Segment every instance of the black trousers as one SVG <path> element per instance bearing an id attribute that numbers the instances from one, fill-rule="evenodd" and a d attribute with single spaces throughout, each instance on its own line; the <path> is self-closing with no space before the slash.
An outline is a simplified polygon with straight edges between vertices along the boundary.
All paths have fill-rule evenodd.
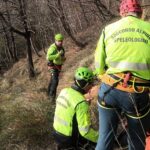
<path id="1" fill-rule="evenodd" d="M 66 136 L 62 134 L 57 132 L 58 131 L 54 131 L 53 136 L 54 134 L 54 138 L 57 144 L 56 150 L 66 150 L 64 149 L 73 150 L 84 150 L 82 149 L 91 150 L 95 150 L 96 144 L 97 143 L 94 143 L 88 140 L 83 137 L 78 133 L 78 136 L 74 137 L 72 135 L 72 137 L 70 136 Z"/>
<path id="2" fill-rule="evenodd" d="M 48 87 L 48 95 L 51 97 L 55 98 L 56 96 L 57 88 L 59 81 L 59 75 L 60 71 L 57 69 L 52 69 L 51 72 L 51 76 L 50 81 Z"/>

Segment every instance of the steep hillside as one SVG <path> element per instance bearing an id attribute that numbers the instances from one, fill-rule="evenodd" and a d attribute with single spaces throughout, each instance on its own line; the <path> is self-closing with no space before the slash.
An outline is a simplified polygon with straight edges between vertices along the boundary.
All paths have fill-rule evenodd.
<path id="1" fill-rule="evenodd" d="M 55 105 L 50 103 L 46 93 L 47 88 L 50 76 L 47 69 L 44 50 L 39 53 L 43 56 L 39 57 L 34 54 L 34 59 L 33 57 L 36 73 L 36 79 L 28 80 L 27 65 L 26 59 L 22 59 L 17 63 L 8 71 L 0 79 L 0 115 L 0 145 L 1 149 L 53 149 L 52 126 L 53 116 Z M 64 45 L 66 49 L 66 55 L 67 59 L 63 68 L 61 75 L 58 89 L 58 93 L 63 88 L 70 85 L 72 81 L 73 77 L 74 70 L 79 66 L 86 65 L 93 67 L 93 54 L 99 35 L 100 28 L 95 26 L 82 33 L 82 35 L 78 35 L 82 41 L 89 43 L 84 49 L 78 49 L 69 38 L 64 41 Z M 94 123 L 96 122 L 96 118 L 93 118 Z"/>
<path id="2" fill-rule="evenodd" d="M 33 55 L 34 65 L 36 73 L 36 77 L 31 80 L 28 77 L 27 66 L 27 62 L 25 58 L 21 60 L 17 63 L 8 71 L 4 75 L 0 77 L 0 149 L 4 150 L 5 149 L 26 150 L 24 149 L 41 150 L 54 150 L 54 143 L 52 133 L 53 114 L 54 114 L 55 105 L 51 103 L 48 98 L 46 93 L 49 80 L 50 76 L 49 72 L 47 71 L 46 56 L 43 50 L 40 52 L 41 56 L 40 58 L 35 54 Z M 64 44 L 66 51 L 66 55 L 67 59 L 62 69 L 62 72 L 60 76 L 60 80 L 58 88 L 58 94 L 62 88 L 72 85 L 73 76 L 75 69 L 79 66 L 86 65 L 93 68 L 93 57 L 94 51 L 99 37 L 101 26 L 100 24 L 94 26 L 79 34 L 77 36 L 80 40 L 88 43 L 86 47 L 82 49 L 74 45 L 74 44 L 69 38 L 65 39 Z M 94 100 L 91 107 L 93 126 L 97 129 L 97 118 L 95 114 L 97 114 L 96 104 Z"/>

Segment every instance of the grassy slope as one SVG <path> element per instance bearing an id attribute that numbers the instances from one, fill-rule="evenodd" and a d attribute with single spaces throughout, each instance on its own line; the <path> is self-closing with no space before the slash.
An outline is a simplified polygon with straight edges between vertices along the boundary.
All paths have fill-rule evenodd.
<path id="1" fill-rule="evenodd" d="M 23 150 L 27 149 L 40 150 L 54 150 L 54 146 L 53 142 L 52 131 L 53 115 L 55 106 L 50 103 L 46 93 L 47 86 L 50 78 L 48 73 L 46 64 L 45 55 L 43 51 L 39 53 L 43 56 L 39 58 L 35 54 L 33 57 L 35 69 L 37 74 L 35 79 L 29 81 L 28 77 L 26 59 L 22 59 L 17 63 L 8 71 L 4 75 L 2 78 L 0 75 L 0 150 L 7 149 Z M 99 27 L 93 26 L 92 28 L 88 28 L 84 33 L 82 32 L 80 37 L 81 41 L 85 41 L 89 43 L 85 48 L 81 50 L 73 44 L 73 42 L 69 39 L 64 40 L 64 44 L 66 51 L 66 55 L 67 59 L 63 67 L 58 88 L 58 93 L 63 88 L 71 85 L 73 77 L 74 71 L 78 66 L 87 65 L 93 68 L 93 56 L 97 41 L 99 37 L 100 29 L 100 24 Z M 97 113 L 95 103 L 94 101 L 91 106 L 92 120 L 93 124 L 97 129 L 97 118 L 95 114 Z"/>
<path id="2" fill-rule="evenodd" d="M 52 130 L 53 114 L 55 106 L 50 103 L 46 94 L 46 91 L 49 79 L 49 74 L 47 71 L 45 56 L 44 52 L 40 51 L 42 57 L 40 58 L 34 55 L 34 61 L 35 69 L 37 74 L 35 79 L 31 80 L 28 79 L 28 75 L 26 67 L 26 59 L 21 60 L 12 67 L 9 71 L 5 73 L 4 77 L 0 78 L 0 132 L 0 149 L 54 149 L 53 146 Z M 88 45 L 83 49 L 81 50 L 73 44 L 73 42 L 68 39 L 64 43 L 67 51 L 66 54 L 67 60 L 63 68 L 58 89 L 58 93 L 63 88 L 70 85 L 72 81 L 73 77 L 74 70 L 79 66 L 84 65 L 88 65 L 92 67 L 93 57 L 93 53 L 99 36 L 98 33 L 99 29 L 95 30 L 96 26 L 87 30 L 87 32 L 82 33 L 83 41 L 88 41 Z M 94 118 L 93 121 L 96 122 Z"/>

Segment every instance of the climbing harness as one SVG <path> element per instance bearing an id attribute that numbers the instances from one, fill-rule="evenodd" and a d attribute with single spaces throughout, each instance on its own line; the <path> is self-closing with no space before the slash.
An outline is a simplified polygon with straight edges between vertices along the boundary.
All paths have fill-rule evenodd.
<path id="1" fill-rule="evenodd" d="M 117 74 L 109 74 L 109 75 L 107 74 L 103 75 L 102 79 L 102 83 L 103 82 L 111 86 L 110 91 L 113 88 L 119 89 L 119 90 L 131 93 L 138 93 L 149 92 L 150 90 L 150 82 L 149 80 L 145 80 L 131 75 L 131 73 L 125 73 L 127 74 L 121 73 Z M 108 90 L 107 94 L 109 92 Z"/>

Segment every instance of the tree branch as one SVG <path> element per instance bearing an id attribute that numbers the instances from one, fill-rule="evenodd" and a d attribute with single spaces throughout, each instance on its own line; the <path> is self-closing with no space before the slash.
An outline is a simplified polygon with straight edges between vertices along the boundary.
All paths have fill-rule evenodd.
<path id="1" fill-rule="evenodd" d="M 9 30 L 14 32 L 20 35 L 25 37 L 26 36 L 25 32 L 23 32 L 17 29 L 12 26 L 11 27 L 8 21 L 7 21 L 2 12 L 0 12 L 0 16 L 4 22 L 9 28 Z"/>
<path id="2" fill-rule="evenodd" d="M 143 8 L 148 7 L 150 7 L 150 4 L 146 4 L 148 5 L 144 5 L 140 6 Z"/>
<path id="3" fill-rule="evenodd" d="M 59 11 L 55 6 L 48 4 L 49 9 L 57 16 L 59 16 Z M 51 10 L 51 8 L 52 8 L 52 9 Z"/>
<path id="4" fill-rule="evenodd" d="M 30 37 L 31 46 L 34 51 L 37 55 L 37 56 L 41 57 L 41 56 L 38 52 L 33 45 L 32 39 Z"/>

